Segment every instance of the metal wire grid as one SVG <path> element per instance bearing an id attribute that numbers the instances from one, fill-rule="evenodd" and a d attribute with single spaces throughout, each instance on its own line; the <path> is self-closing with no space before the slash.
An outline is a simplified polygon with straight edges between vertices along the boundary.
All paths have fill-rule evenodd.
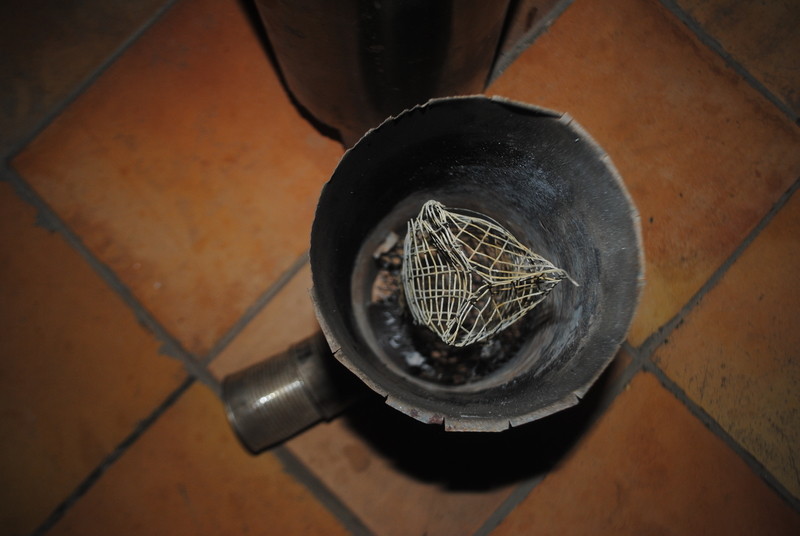
<path id="1" fill-rule="evenodd" d="M 447 344 L 459 347 L 485 340 L 514 323 L 543 300 L 559 281 L 569 277 L 567 273 L 525 247 L 508 231 L 488 217 L 462 210 L 448 210 L 439 202 L 432 200 L 424 204 L 418 216 L 409 220 L 404 245 L 402 274 L 406 302 L 415 321 L 430 328 Z"/>

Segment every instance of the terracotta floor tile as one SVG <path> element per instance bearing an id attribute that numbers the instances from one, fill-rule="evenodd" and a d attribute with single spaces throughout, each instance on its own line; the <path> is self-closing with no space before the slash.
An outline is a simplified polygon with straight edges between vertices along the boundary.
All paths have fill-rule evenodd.
<path id="1" fill-rule="evenodd" d="M 244 368 L 283 351 L 320 330 L 314 312 L 309 292 L 312 286 L 310 268 L 307 263 L 292 279 L 246 327 L 216 359 L 210 363 L 209 368 L 216 377 L 221 379 L 226 375 Z"/>
<path id="2" fill-rule="evenodd" d="M 604 373 L 605 377 L 602 381 L 609 385 L 615 382 L 620 381 L 627 368 L 632 364 L 634 357 L 625 348 L 621 348 L 617 353 L 613 361 L 608 366 Z"/>
<path id="3" fill-rule="evenodd" d="M 460 535 L 474 533 L 509 494 L 513 488 L 510 484 L 493 485 L 483 490 L 477 480 L 486 481 L 488 477 L 480 458 L 482 452 L 476 449 L 468 459 L 463 452 L 447 457 L 442 443 L 432 443 L 430 457 L 421 455 L 422 437 L 430 441 L 430 431 L 422 433 L 416 428 L 428 426 L 416 422 L 384 405 L 378 400 L 366 407 L 363 402 L 342 417 L 329 423 L 320 424 L 289 442 L 288 446 L 359 518 L 374 533 L 381 536 L 417 534 L 438 535 Z M 459 476 L 452 475 L 455 470 L 464 472 Z M 448 481 L 452 478 L 458 479 L 454 484 Z M 434 467 L 439 461 L 446 465 Z M 394 430 L 387 423 L 395 424 Z"/>
<path id="4" fill-rule="evenodd" d="M 24 2 L 3 2 L 0 6 L 0 49 L 2 56 L 0 63 L 0 123 L 0 153 L 4 154 L 28 135 L 89 76 L 165 4 L 167 0 L 148 0 L 133 2 L 122 0 L 81 0 L 66 2 L 55 0 L 29 0 Z"/>
<path id="5" fill-rule="evenodd" d="M 797 114 L 800 114 L 800 34 L 797 30 L 800 25 L 800 3 L 790 1 L 768 2 L 754 2 L 746 0 L 676 0 L 678 5 L 702 26 L 704 30 L 726 50 L 739 63 Z"/>
<path id="6" fill-rule="evenodd" d="M 490 89 L 493 93 L 565 111 L 584 126 L 610 154 L 632 193 L 641 215 L 645 245 L 647 282 L 630 336 L 636 346 L 674 315 L 721 264 L 800 173 L 800 130 L 770 103 L 724 65 L 724 60 L 702 45 L 688 29 L 657 2 L 648 0 L 618 0 L 612 8 L 600 0 L 577 0 L 556 22 L 553 27 L 519 58 Z"/>
<path id="7" fill-rule="evenodd" d="M 660 534 L 790 535 L 800 533 L 800 514 L 790 508 L 717 437 L 710 432 L 649 374 L 640 374 L 618 399 L 577 451 L 533 490 L 529 496 L 512 512 L 493 534 L 553 534 L 562 535 L 585 534 Z"/>
<path id="8" fill-rule="evenodd" d="M 708 293 L 680 327 L 670 335 L 668 343 L 658 349 L 653 359 L 696 402 L 701 406 L 732 436 L 770 470 L 791 493 L 800 499 L 800 332 L 797 325 L 800 312 L 800 281 L 796 272 L 800 263 L 800 197 L 796 193 L 725 275 L 719 284 Z"/>
<path id="9" fill-rule="evenodd" d="M 0 354 L 3 364 L 0 373 L 0 416 L 4 429 L 0 443 L 0 526 L 3 533 L 21 534 L 31 532 L 136 427 L 185 378 L 181 364 L 158 354 L 159 343 L 139 325 L 134 315 L 62 238 L 36 225 L 36 211 L 19 199 L 8 184 L 0 181 Z"/>
<path id="10" fill-rule="evenodd" d="M 307 248 L 311 221 L 321 185 L 329 178 L 341 153 L 341 145 L 321 136 L 293 108 L 239 2 L 200 0 L 178 3 L 13 162 L 16 168 L 80 236 L 96 256 L 111 267 L 158 320 L 192 352 L 204 354 L 260 294 Z"/>
<path id="11" fill-rule="evenodd" d="M 559 10 L 563 9 L 564 0 L 519 0 L 509 4 L 507 26 L 502 37 L 498 54 L 490 78 L 500 71 L 506 68 L 523 49 L 526 45 L 530 45 L 531 38 L 539 32 L 556 14 Z"/>
<path id="12" fill-rule="evenodd" d="M 109 535 L 175 535 L 190 534 L 211 536 L 253 534 L 347 534 L 342 526 L 313 496 L 308 490 L 283 471 L 281 463 L 270 453 L 254 457 L 245 452 L 230 432 L 219 400 L 203 386 L 196 384 L 118 461 L 54 528 L 52 534 Z"/>

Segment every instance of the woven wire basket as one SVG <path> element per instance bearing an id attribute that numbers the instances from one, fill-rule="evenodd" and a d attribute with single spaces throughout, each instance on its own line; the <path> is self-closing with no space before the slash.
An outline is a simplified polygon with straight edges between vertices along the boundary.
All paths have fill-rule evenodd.
<path id="1" fill-rule="evenodd" d="M 404 243 L 403 282 L 406 302 L 415 321 L 430 328 L 447 344 L 460 347 L 485 340 L 514 323 L 541 302 L 560 281 L 568 277 L 567 273 L 523 245 L 508 231 L 499 224 L 486 216 L 463 210 L 448 210 L 439 202 L 432 200 L 425 203 L 417 217 L 410 220 Z"/>

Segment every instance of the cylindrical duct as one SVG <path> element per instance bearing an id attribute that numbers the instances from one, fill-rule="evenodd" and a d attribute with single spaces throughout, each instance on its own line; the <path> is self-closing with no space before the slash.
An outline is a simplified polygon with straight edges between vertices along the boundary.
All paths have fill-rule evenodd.
<path id="1" fill-rule="evenodd" d="M 223 399 L 230 422 L 243 442 L 251 451 L 256 452 L 280 442 L 321 420 L 333 417 L 353 401 L 362 388 L 333 358 L 323 336 L 318 334 L 290 348 L 285 352 L 226 377 L 223 381 Z"/>
<path id="2" fill-rule="evenodd" d="M 320 121 L 338 130 L 345 144 L 351 146 L 369 129 L 376 127 L 386 118 L 435 97 L 478 93 L 483 91 L 496 54 L 509 0 L 256 0 L 257 5 L 285 82 L 299 103 Z"/>
<path id="3" fill-rule="evenodd" d="M 436 100 L 403 113 L 372 131 L 347 152 L 321 194 L 312 231 L 310 258 L 317 315 L 336 358 L 386 399 L 387 404 L 416 419 L 460 431 L 499 431 L 535 420 L 575 404 L 610 363 L 628 331 L 638 299 L 643 267 L 639 219 L 632 200 L 608 156 L 574 120 L 563 114 L 501 99 L 476 96 Z M 492 219 L 532 250 L 566 271 L 578 285 L 560 284 L 543 303 L 494 340 L 457 349 L 442 349 L 429 343 L 402 305 L 402 299 L 384 291 L 393 275 L 380 259 L 388 244 L 402 244 L 410 220 L 430 200 Z"/>

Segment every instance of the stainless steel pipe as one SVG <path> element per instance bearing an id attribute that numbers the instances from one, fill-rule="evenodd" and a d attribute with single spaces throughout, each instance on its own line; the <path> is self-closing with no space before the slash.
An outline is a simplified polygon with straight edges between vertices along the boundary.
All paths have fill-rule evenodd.
<path id="1" fill-rule="evenodd" d="M 229 421 L 244 444 L 254 453 L 281 442 L 315 423 L 334 417 L 356 399 L 364 388 L 332 356 L 324 337 L 319 333 L 291 347 L 283 353 L 228 376 L 223 380 L 222 395 Z"/>

